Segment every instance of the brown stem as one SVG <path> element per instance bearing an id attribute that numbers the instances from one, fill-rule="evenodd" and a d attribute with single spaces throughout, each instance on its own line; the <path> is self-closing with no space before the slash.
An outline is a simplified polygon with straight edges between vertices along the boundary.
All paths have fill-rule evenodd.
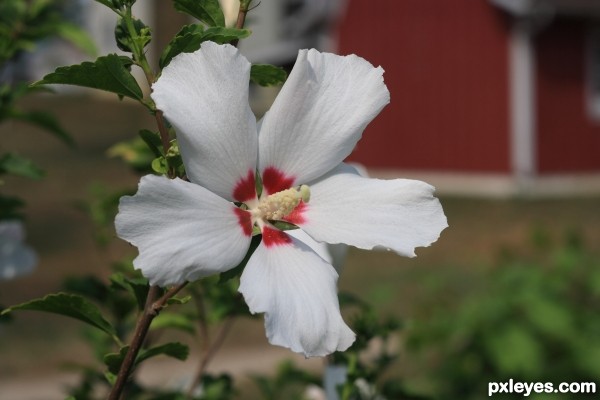
<path id="1" fill-rule="evenodd" d="M 109 395 L 108 400 L 119 400 L 131 373 L 136 359 L 146 337 L 150 325 L 152 321 L 164 307 L 168 300 L 186 286 L 187 282 L 169 289 L 163 296 L 159 298 L 161 290 L 158 286 L 151 286 L 147 296 L 144 311 L 137 322 L 133 338 L 124 360 L 121 366 L 115 383 Z"/>
<path id="2" fill-rule="evenodd" d="M 249 8 L 249 5 L 251 1 L 245 0 L 240 0 L 240 6 L 236 23 L 235 28 L 239 29 L 243 29 L 245 22 L 246 16 L 248 12 Z M 239 40 L 237 39 L 231 42 L 231 44 L 235 47 L 237 47 Z"/>
<path id="3" fill-rule="evenodd" d="M 232 317 L 228 317 L 224 323 L 216 338 L 209 346 L 204 353 L 197 372 L 192 383 L 189 388 L 187 395 L 187 398 L 191 399 L 195 389 L 199 384 L 209 363 L 223 344 L 234 323 L 235 319 Z"/>
<path id="4" fill-rule="evenodd" d="M 202 292 L 196 292 L 195 297 L 196 307 L 198 311 L 199 317 L 200 334 L 200 338 L 202 341 L 203 348 L 203 352 L 208 351 L 210 341 L 210 337 L 208 325 L 206 309 Z"/>
<path id="5" fill-rule="evenodd" d="M 168 130 L 165 123 L 162 111 L 156 110 L 155 117 L 160 136 L 162 145 L 163 146 L 164 154 L 166 155 L 170 147 L 170 142 Z"/>

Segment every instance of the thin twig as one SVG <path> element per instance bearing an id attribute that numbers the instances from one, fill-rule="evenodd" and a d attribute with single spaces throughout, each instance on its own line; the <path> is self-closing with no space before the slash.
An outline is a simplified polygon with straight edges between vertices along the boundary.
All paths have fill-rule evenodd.
<path id="1" fill-rule="evenodd" d="M 118 373 L 116 382 L 109 395 L 108 400 L 119 400 L 131 373 L 136 359 L 146 337 L 150 325 L 152 321 L 164 307 L 169 299 L 186 286 L 187 281 L 167 291 L 163 296 L 159 298 L 161 290 L 158 286 L 151 286 L 147 296 L 143 314 L 140 317 L 137 322 L 133 338 L 127 353 Z"/>
<path id="2" fill-rule="evenodd" d="M 245 22 L 246 16 L 249 10 L 249 6 L 251 2 L 251 0 L 240 0 L 240 7 L 238 13 L 238 15 L 235 27 L 237 29 L 243 29 Z M 240 39 L 235 40 L 230 43 L 235 47 L 237 47 L 239 40 Z"/>
<path id="3" fill-rule="evenodd" d="M 168 130 L 165 123 L 162 111 L 157 110 L 155 114 L 155 118 L 157 123 L 158 128 L 164 153 L 166 155 L 171 146 L 170 141 Z"/>
<path id="4" fill-rule="evenodd" d="M 143 315 L 138 321 L 136 326 L 134 335 L 132 341 L 118 374 L 117 379 L 109 395 L 108 400 L 119 400 L 122 392 L 128 379 L 135 360 L 146 336 L 150 323 L 153 318 L 153 304 L 160 294 L 160 288 L 156 286 L 152 286 L 149 290 L 147 297 Z"/>
<path id="5" fill-rule="evenodd" d="M 210 341 L 210 335 L 208 325 L 206 309 L 202 292 L 195 292 L 194 297 L 199 316 L 200 336 L 203 346 L 203 352 L 206 352 L 208 349 Z"/>
<path id="6" fill-rule="evenodd" d="M 221 328 L 214 341 L 210 345 L 204 353 L 201 359 L 199 367 L 193 381 L 188 390 L 187 397 L 189 399 L 193 398 L 194 389 L 199 385 L 209 363 L 211 361 L 223 344 L 234 323 L 235 319 L 234 317 L 228 317 Z"/>

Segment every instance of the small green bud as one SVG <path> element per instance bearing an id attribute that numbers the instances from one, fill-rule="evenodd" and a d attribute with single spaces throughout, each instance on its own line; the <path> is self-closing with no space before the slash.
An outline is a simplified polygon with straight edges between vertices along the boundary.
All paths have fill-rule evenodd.
<path id="1" fill-rule="evenodd" d="M 301 185 L 299 190 L 303 202 L 308 203 L 310 199 L 310 189 L 308 185 Z"/>

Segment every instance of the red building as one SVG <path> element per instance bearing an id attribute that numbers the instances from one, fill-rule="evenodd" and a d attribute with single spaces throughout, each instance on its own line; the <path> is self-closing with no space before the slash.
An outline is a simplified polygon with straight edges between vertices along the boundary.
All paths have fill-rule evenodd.
<path id="1" fill-rule="evenodd" d="M 401 174 L 427 179 L 445 191 L 502 194 L 600 192 L 600 0 L 350 0 L 340 30 L 340 54 L 355 53 L 386 69 L 385 79 L 391 93 L 392 102 L 368 128 L 352 158 L 381 174 Z"/>

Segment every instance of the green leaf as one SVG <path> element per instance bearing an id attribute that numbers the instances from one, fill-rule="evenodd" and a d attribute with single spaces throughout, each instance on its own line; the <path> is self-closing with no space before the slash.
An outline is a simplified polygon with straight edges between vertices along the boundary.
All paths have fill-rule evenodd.
<path id="1" fill-rule="evenodd" d="M 116 333 L 113 327 L 102 315 L 98 307 L 81 296 L 64 293 L 49 294 L 43 298 L 34 300 L 10 307 L 0 313 L 3 315 L 9 312 L 20 310 L 29 310 L 53 313 L 77 319 L 86 323 L 103 331 L 114 338 L 116 338 Z"/>
<path id="2" fill-rule="evenodd" d="M 110 278 L 114 288 L 115 285 L 124 289 L 131 293 L 136 299 L 139 310 L 143 310 L 144 309 L 147 296 L 149 289 L 149 285 L 147 280 L 143 278 L 129 278 L 125 276 L 121 273 L 114 273 Z"/>
<path id="3" fill-rule="evenodd" d="M 84 276 L 68 276 L 63 283 L 64 290 L 71 293 L 79 294 L 93 300 L 97 301 L 102 304 L 106 301 L 109 294 L 107 285 L 99 278 L 93 275 L 88 275 Z"/>
<path id="4" fill-rule="evenodd" d="M 57 28 L 57 34 L 66 40 L 70 42 L 91 57 L 95 57 L 97 54 L 97 49 L 95 43 L 87 33 L 87 32 L 78 26 L 73 24 L 62 22 Z"/>
<path id="5" fill-rule="evenodd" d="M 524 297 L 522 305 L 524 311 L 532 325 L 546 336 L 562 339 L 566 341 L 577 335 L 577 330 L 575 320 L 571 310 L 565 302 L 561 300 L 556 300 L 548 296 L 544 297 L 539 294 L 536 295 L 535 291 L 529 291 Z"/>
<path id="6" fill-rule="evenodd" d="M 180 298 L 178 297 L 173 297 L 167 300 L 167 304 L 170 305 L 182 305 L 186 304 L 191 300 L 191 296 L 188 295 Z"/>
<path id="7" fill-rule="evenodd" d="M 112 1 L 110 0 L 94 0 L 97 2 L 104 5 L 109 8 L 113 10 L 115 9 L 115 8 Z"/>
<path id="8" fill-rule="evenodd" d="M 163 156 L 161 156 L 154 159 L 151 164 L 152 170 L 159 174 L 164 175 L 168 174 L 169 168 L 168 162 L 167 159 Z"/>
<path id="9" fill-rule="evenodd" d="M 190 15 L 205 23 L 210 26 L 216 26 L 225 27 L 225 19 L 218 0 L 175 0 L 174 3 L 175 9 L 179 11 Z"/>
<path id="10" fill-rule="evenodd" d="M 160 157 L 162 154 L 161 150 L 162 146 L 162 142 L 160 137 L 158 133 L 145 129 L 141 129 L 138 134 L 147 145 L 148 147 L 156 157 Z"/>
<path id="11" fill-rule="evenodd" d="M 105 378 L 110 385 L 113 386 L 116 384 L 117 379 L 117 375 L 109 372 L 106 372 L 104 376 L 105 376 Z"/>
<path id="12" fill-rule="evenodd" d="M 231 41 L 242 39 L 251 35 L 251 31 L 246 29 L 228 28 L 220 27 L 210 27 L 204 31 L 203 41 L 212 41 L 219 44 L 223 44 L 233 42 Z"/>
<path id="13" fill-rule="evenodd" d="M 6 153 L 0 160 L 0 173 L 9 173 L 33 179 L 41 179 L 45 173 L 30 160 L 13 153 Z"/>
<path id="14" fill-rule="evenodd" d="M 109 353 L 104 356 L 103 361 L 108 368 L 109 372 L 116 375 L 118 373 L 126 355 L 129 349 L 129 344 L 120 348 L 118 353 Z"/>
<path id="15" fill-rule="evenodd" d="M 172 342 L 145 350 L 139 352 L 133 367 L 139 366 L 139 364 L 148 359 L 160 355 L 166 355 L 183 361 L 189 356 L 189 347 L 181 343 L 176 342 Z M 109 353 L 104 356 L 103 360 L 108 369 L 109 373 L 114 374 L 118 374 L 124 360 L 129 349 L 129 344 L 120 348 L 118 353 Z"/>
<path id="16" fill-rule="evenodd" d="M 294 224 L 283 221 L 279 221 L 273 220 L 274 221 L 270 221 L 270 223 L 280 230 L 284 231 L 289 230 L 293 230 L 298 229 L 298 226 Z"/>
<path id="17" fill-rule="evenodd" d="M 0 195 L 0 219 L 22 219 L 23 215 L 20 210 L 25 204 L 23 200 L 17 197 Z"/>
<path id="18" fill-rule="evenodd" d="M 203 39 L 204 29 L 200 24 L 185 25 L 176 35 L 166 47 L 161 55 L 159 62 L 159 65 L 161 69 L 168 65 L 175 56 L 181 53 L 186 53 L 193 52 L 199 49 Z"/>
<path id="19" fill-rule="evenodd" d="M 136 33 L 137 37 L 133 39 L 127 26 L 127 21 L 123 18 L 119 18 L 119 19 L 114 32 L 117 45 L 122 51 L 133 53 L 136 46 L 135 45 L 134 41 L 137 42 L 137 46 L 140 50 L 144 48 L 151 42 L 151 37 L 150 28 L 147 26 L 140 20 L 132 18 L 133 27 Z"/>
<path id="20" fill-rule="evenodd" d="M 29 123 L 33 124 L 50 132 L 73 148 L 75 143 L 72 138 L 61 126 L 56 118 L 51 114 L 39 111 L 29 111 L 27 112 L 14 110 L 10 113 L 10 117 Z"/>
<path id="21" fill-rule="evenodd" d="M 81 64 L 57 68 L 54 72 L 47 75 L 41 80 L 32 85 L 59 84 L 64 84 L 80 86 L 102 90 L 114 93 L 120 96 L 125 96 L 138 100 L 142 100 L 143 96 L 142 91 L 137 82 L 128 70 L 132 63 L 131 59 L 113 54 L 101 57 L 94 62 L 85 62 Z"/>
<path id="22" fill-rule="evenodd" d="M 520 325 L 515 324 L 511 324 L 495 331 L 493 335 L 489 335 L 485 337 L 485 345 L 490 355 L 490 360 L 503 376 L 515 375 L 520 376 L 535 373 L 535 371 L 540 371 L 543 366 L 543 356 L 544 352 L 541 344 L 532 333 Z"/>
<path id="23" fill-rule="evenodd" d="M 150 358 L 160 355 L 165 355 L 182 361 L 186 360 L 189 354 L 189 348 L 188 346 L 178 342 L 165 343 L 166 344 L 154 347 L 140 352 L 136 360 L 136 365 Z"/>
<path id="24" fill-rule="evenodd" d="M 362 310 L 370 310 L 370 305 L 355 294 L 343 291 L 338 292 L 338 296 L 340 307 L 349 307 L 353 306 L 357 307 Z"/>
<path id="25" fill-rule="evenodd" d="M 111 157 L 116 157 L 121 159 L 135 170 L 141 173 L 146 174 L 152 172 L 151 164 L 156 156 L 143 139 L 139 137 L 137 137 L 129 141 L 120 142 L 110 147 L 107 151 L 107 155 Z"/>
<path id="26" fill-rule="evenodd" d="M 163 312 L 156 316 L 153 320 L 150 327 L 151 330 L 170 328 L 180 330 L 191 334 L 195 334 L 195 326 L 194 322 L 188 316 L 181 314 Z"/>
<path id="27" fill-rule="evenodd" d="M 184 26 L 177 34 L 173 40 L 167 45 L 160 58 L 159 64 L 162 69 L 169 64 L 172 59 L 179 54 L 193 52 L 199 49 L 202 42 L 211 41 L 221 44 L 229 43 L 249 36 L 251 32 L 245 29 L 228 28 L 220 27 L 211 27 L 205 30 L 201 25 L 195 24 Z"/>
<path id="28" fill-rule="evenodd" d="M 250 77 L 251 81 L 261 86 L 273 86 L 283 84 L 287 78 L 287 73 L 283 68 L 267 64 L 254 64 L 251 68 L 251 72 Z"/>

